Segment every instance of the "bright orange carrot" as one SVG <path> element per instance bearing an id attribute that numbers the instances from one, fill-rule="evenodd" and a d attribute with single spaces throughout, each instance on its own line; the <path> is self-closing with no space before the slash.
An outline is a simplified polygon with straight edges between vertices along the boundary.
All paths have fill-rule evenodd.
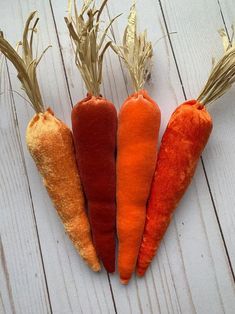
<path id="1" fill-rule="evenodd" d="M 75 247 L 93 271 L 100 271 L 100 266 L 91 238 L 90 228 L 84 205 L 84 199 L 79 176 L 77 169 L 71 130 L 61 121 L 55 117 L 51 109 L 45 110 L 37 80 L 36 73 L 36 68 L 41 58 L 37 59 L 33 58 L 32 44 L 33 36 L 38 20 L 37 18 L 31 29 L 30 43 L 28 40 L 28 34 L 31 24 L 36 12 L 32 12 L 27 20 L 24 31 L 22 43 L 22 58 L 3 37 L 2 32 L 0 35 L 0 50 L 14 65 L 18 73 L 18 77 L 36 113 L 29 123 L 26 132 L 26 138 L 27 146 L 31 155 L 35 162 L 37 167 L 43 178 L 43 182 L 54 205 L 64 225 L 66 231 L 73 243 Z"/>
<path id="2" fill-rule="evenodd" d="M 152 47 L 151 43 L 147 41 L 147 36 L 146 32 L 137 36 L 136 27 L 136 14 L 135 5 L 133 5 L 130 12 L 128 25 L 125 31 L 123 42 L 123 47 L 113 46 L 114 51 L 124 60 L 130 72 L 134 87 L 136 92 L 127 98 L 120 111 L 118 123 L 117 148 L 117 228 L 119 244 L 118 259 L 118 267 L 121 283 L 127 284 L 135 268 L 136 262 L 144 228 L 146 212 L 146 205 L 154 172 L 157 154 L 157 145 L 160 122 L 160 111 L 157 105 L 142 87 L 148 74 L 148 62 L 152 55 Z"/>
<path id="3" fill-rule="evenodd" d="M 147 216 L 143 238 L 138 258 L 137 267 L 137 274 L 143 276 L 155 254 L 166 231 L 174 211 L 189 185 L 195 172 L 198 161 L 201 154 L 206 145 L 212 130 L 212 119 L 204 106 L 219 98 L 231 85 L 235 79 L 235 45 L 229 44 L 224 55 L 214 67 L 208 81 L 199 97 L 195 100 L 187 101 L 178 107 L 172 115 L 162 139 L 158 157 L 154 179 L 152 185 L 150 197 L 147 209 Z M 222 35 L 226 38 L 224 31 Z"/>

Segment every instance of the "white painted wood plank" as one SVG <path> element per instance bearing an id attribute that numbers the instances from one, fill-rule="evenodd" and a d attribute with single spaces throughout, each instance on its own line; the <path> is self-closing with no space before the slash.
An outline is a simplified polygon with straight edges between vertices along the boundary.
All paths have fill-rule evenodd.
<path id="1" fill-rule="evenodd" d="M 38 240 L 29 188 L 21 153 L 20 146 L 17 122 L 13 109 L 12 102 L 8 90 L 10 89 L 7 74 L 5 61 L 1 79 L 0 89 L 3 93 L 0 97 L 0 107 L 1 111 L 0 120 L 0 204 L 0 307 L 0 313 L 49 313 L 50 309 L 47 292 L 45 279 Z"/>
<path id="2" fill-rule="evenodd" d="M 65 234 L 63 227 L 49 199 L 34 165 L 25 145 L 25 130 L 28 122 L 33 113 L 21 99 L 16 97 L 16 107 L 27 170 L 31 189 L 37 224 L 46 274 L 52 309 L 54 313 L 75 313 L 79 312 L 90 313 L 104 313 L 113 312 L 113 304 L 108 281 L 104 270 L 102 275 L 96 275 L 91 272 L 77 254 L 71 243 Z M 30 11 L 37 9 L 40 14 L 40 40 L 39 49 L 49 44 L 53 44 L 53 48 L 49 50 L 39 69 L 40 74 L 39 79 L 44 100 L 44 102 L 52 107 L 58 117 L 70 124 L 70 115 L 71 109 L 69 97 L 67 92 L 65 79 L 55 30 L 49 1 L 11 1 L 4 3 L 1 8 L 1 26 L 5 31 L 5 35 L 13 43 L 20 39 L 22 32 L 25 19 Z M 11 74 L 13 82 L 13 88 L 19 90 L 19 85 L 15 77 L 15 72 L 11 66 Z M 11 13 L 12 18 L 9 24 L 9 17 Z"/>
<path id="3" fill-rule="evenodd" d="M 194 181 L 175 215 L 174 221 L 168 231 L 158 255 L 145 279 L 132 282 L 128 287 L 120 287 L 116 278 L 112 282 L 117 308 L 120 312 L 128 312 L 131 308 L 134 313 L 151 311 L 158 308 L 161 313 L 190 312 L 206 313 L 210 312 L 217 313 L 233 313 L 235 309 L 234 296 L 234 288 L 231 273 L 220 234 L 201 164 L 199 166 Z M 151 85 L 147 87 L 151 95 L 159 102 L 163 115 L 163 130 L 170 114 L 176 106 L 184 100 L 171 51 L 167 41 L 162 39 L 155 48 L 154 65 Z M 165 31 L 159 5 L 156 1 L 150 1 L 138 2 L 140 24 L 145 28 L 147 20 L 150 38 L 154 41 L 164 35 Z M 124 9 L 124 5 L 119 2 L 111 2 L 109 6 L 111 15 L 115 15 Z M 116 37 L 120 38 L 120 32 L 124 28 L 125 19 L 121 18 L 115 30 Z M 195 36 L 192 28 L 189 36 Z M 171 37 L 177 40 L 179 34 Z M 184 52 L 182 48 L 181 53 L 184 59 Z M 174 27 L 170 31 L 178 31 Z M 216 3 L 210 9 L 216 8 Z M 199 66 L 202 72 L 203 66 Z M 175 2 L 176 7 L 179 2 Z M 183 19 L 179 16 L 178 20 Z"/>

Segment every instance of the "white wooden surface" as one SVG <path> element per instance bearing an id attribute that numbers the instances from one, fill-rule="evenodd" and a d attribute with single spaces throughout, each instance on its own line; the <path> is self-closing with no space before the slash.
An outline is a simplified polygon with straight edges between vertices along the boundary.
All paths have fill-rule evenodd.
<path id="1" fill-rule="evenodd" d="M 100 275 L 91 273 L 79 258 L 68 239 L 48 197 L 25 145 L 25 131 L 28 121 L 33 113 L 26 103 L 9 89 L 20 91 L 13 67 L 8 63 L 1 78 L 2 84 L 1 89 L 6 92 L 0 96 L 0 305 L 0 313 L 126 313 L 219 313 L 235 313 L 235 288 L 234 284 L 235 252 L 234 248 L 235 236 L 235 88 L 210 108 L 214 121 L 214 129 L 191 186 L 177 210 L 156 258 L 144 279 L 135 279 L 126 287 L 119 285 L 117 274 L 108 276 L 103 270 Z M 140 28 L 148 28 L 149 36 L 153 42 L 164 36 L 154 47 L 152 78 L 147 86 L 150 94 L 160 105 L 162 112 L 161 135 L 174 108 L 186 98 L 196 98 L 211 68 L 211 56 L 219 56 L 223 50 L 216 30 L 225 27 L 230 33 L 230 25 L 235 22 L 234 0 L 139 0 L 137 4 Z M 75 66 L 70 42 L 63 18 L 66 14 L 67 0 L 9 0 L 0 2 L 0 27 L 11 42 L 16 43 L 20 38 L 25 19 L 30 11 L 37 9 L 40 17 L 40 47 L 52 44 L 53 48 L 46 55 L 40 66 L 39 76 L 44 101 L 53 108 L 57 116 L 70 124 L 71 105 L 85 96 L 85 90 Z M 129 79 L 119 60 L 110 52 L 105 59 L 103 94 L 113 100 L 118 109 L 130 90 Z M 115 39 L 120 41 L 131 1 L 108 0 L 107 18 L 125 11 L 113 28 Z M 173 31 L 178 34 L 167 35 Z"/>

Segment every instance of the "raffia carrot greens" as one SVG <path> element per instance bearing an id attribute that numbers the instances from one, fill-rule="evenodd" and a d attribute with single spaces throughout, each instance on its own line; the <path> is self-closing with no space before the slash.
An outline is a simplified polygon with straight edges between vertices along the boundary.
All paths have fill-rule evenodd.
<path id="1" fill-rule="evenodd" d="M 146 221 L 144 233 L 137 264 L 137 274 L 143 276 L 157 251 L 169 224 L 174 211 L 183 196 L 191 181 L 196 169 L 199 158 L 206 145 L 212 130 L 212 119 L 205 106 L 221 97 L 230 87 L 235 80 L 235 43 L 230 44 L 228 39 L 224 31 L 219 31 L 223 38 L 226 50 L 223 56 L 214 66 L 207 82 L 205 86 L 197 99 L 188 101 L 177 107 L 170 119 L 162 140 L 158 156 L 155 173 L 148 204 Z"/>
<path id="2" fill-rule="evenodd" d="M 115 202 L 116 180 L 115 158 L 116 146 L 117 118 L 116 109 L 112 103 L 100 95 L 100 85 L 102 81 L 102 67 L 104 55 L 111 42 L 106 42 L 106 35 L 108 30 L 114 19 L 112 20 L 103 33 L 100 33 L 100 19 L 107 0 L 103 1 L 100 8 L 96 9 L 93 4 L 93 0 L 83 1 L 82 11 L 78 13 L 76 3 L 74 0 L 74 17 L 71 16 L 72 4 L 70 1 L 69 15 L 65 19 L 73 44 L 75 52 L 75 62 L 85 83 L 87 90 L 87 97 L 76 104 L 73 108 L 71 117 L 74 141 L 76 150 L 76 156 L 81 176 L 82 183 L 87 201 L 93 239 L 98 255 L 102 261 L 104 266 L 108 272 L 115 272 L 115 258 L 116 206 Z M 84 18 L 85 14 L 87 14 L 87 19 Z"/>
<path id="3" fill-rule="evenodd" d="M 117 230 L 119 243 L 118 258 L 118 267 L 121 283 L 127 284 L 130 279 L 135 267 L 144 228 L 146 213 L 146 205 L 156 164 L 158 135 L 159 131 L 161 116 L 158 106 L 143 88 L 143 86 L 149 73 L 149 63 L 153 52 L 151 42 L 147 41 L 147 31 L 137 36 L 136 13 L 135 3 L 131 8 L 127 26 L 124 34 L 122 47 L 112 44 L 113 50 L 123 59 L 129 71 L 135 92 L 127 98 L 121 108 L 118 121 L 117 148 Z"/>
<path id="4" fill-rule="evenodd" d="M 66 231 L 73 243 L 79 253 L 93 271 L 100 271 L 100 265 L 92 241 L 89 223 L 84 206 L 84 198 L 76 163 L 73 140 L 71 131 L 63 122 L 56 118 L 50 108 L 46 110 L 44 106 L 39 87 L 36 74 L 36 69 L 45 51 L 42 54 L 38 59 L 33 57 L 33 38 L 39 18 L 33 22 L 36 12 L 32 12 L 28 18 L 24 29 L 22 42 L 19 43 L 22 48 L 22 56 L 3 38 L 2 32 L 0 35 L 0 50 L 12 63 L 16 69 L 21 83 L 23 89 L 27 95 L 32 106 L 36 113 L 29 123 L 26 132 L 26 141 L 29 152 L 34 160 L 39 171 L 43 178 L 43 182 L 52 201 L 61 219 Z"/>

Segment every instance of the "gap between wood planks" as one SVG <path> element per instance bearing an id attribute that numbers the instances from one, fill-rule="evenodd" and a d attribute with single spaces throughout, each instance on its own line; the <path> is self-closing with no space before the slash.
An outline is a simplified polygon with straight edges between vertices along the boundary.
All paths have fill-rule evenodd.
<path id="1" fill-rule="evenodd" d="M 13 297 L 12 290 L 9 277 L 9 273 L 8 271 L 6 259 L 3 245 L 1 237 L 1 233 L 0 236 L 0 262 L 2 265 L 3 270 L 6 283 L 8 293 L 10 304 L 11 309 L 13 314 L 15 314 L 16 313 L 14 301 Z M 5 313 L 4 303 L 2 301 L 3 308 Z"/>
<path id="2" fill-rule="evenodd" d="M 217 210 L 214 199 L 212 193 L 209 180 L 208 177 L 205 167 L 203 158 L 201 155 L 200 159 L 208 188 L 209 193 L 216 218 L 220 232 L 228 262 L 234 282 L 235 282 L 235 274 L 232 265 L 230 257 L 226 243 L 221 225 L 219 219 Z M 158 1 L 163 19 L 164 24 L 166 29 L 168 39 L 170 46 L 175 64 L 177 72 L 180 82 L 185 100 L 187 100 L 187 98 L 184 86 L 179 68 L 173 46 L 170 36 L 168 25 L 166 20 L 162 4 L 161 1 L 163 0 L 158 0 Z M 227 34 L 230 39 L 228 32 L 224 17 L 222 11 L 219 0 L 217 0 L 217 4 L 218 4 L 222 20 L 222 22 L 224 25 Z"/>
<path id="3" fill-rule="evenodd" d="M 50 311 L 51 314 L 52 312 L 52 308 L 49 291 L 46 275 L 44 262 L 42 252 L 39 234 L 38 230 L 37 223 L 34 206 L 32 196 L 27 169 L 24 155 L 23 150 L 23 145 L 21 140 L 19 127 L 17 114 L 16 112 L 15 99 L 13 93 L 12 85 L 10 75 L 8 63 L 7 58 L 6 61 L 6 71 L 7 79 L 9 83 L 10 91 L 9 90 L 10 96 L 10 102 L 11 108 L 13 112 L 13 117 L 16 131 L 17 139 L 17 140 L 19 144 L 21 160 L 22 162 L 24 171 L 26 178 L 28 189 L 33 216 L 33 220 L 35 225 L 36 236 L 38 244 L 39 252 L 41 259 L 42 270 L 45 283 L 47 299 Z"/>

